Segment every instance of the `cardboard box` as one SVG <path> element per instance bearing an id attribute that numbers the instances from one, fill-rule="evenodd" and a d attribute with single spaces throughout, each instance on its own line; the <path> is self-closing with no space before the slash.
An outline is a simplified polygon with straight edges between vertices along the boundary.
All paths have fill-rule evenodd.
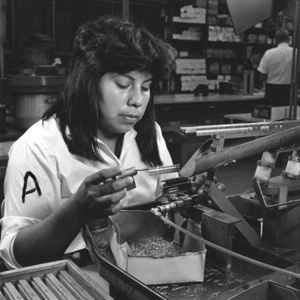
<path id="1" fill-rule="evenodd" d="M 254 105 L 253 108 L 252 113 L 252 117 L 266 119 L 274 121 L 284 119 L 288 119 L 289 117 L 289 106 L 271 107 L 273 106 L 267 105 Z M 300 108 L 298 105 L 297 110 L 297 119 L 299 119 L 300 117 Z"/>
<path id="2" fill-rule="evenodd" d="M 269 105 L 254 105 L 252 109 L 252 117 L 266 119 L 270 119 L 271 117 L 271 111 L 272 107 Z"/>
<path id="3" fill-rule="evenodd" d="M 175 231 L 175 233 L 150 211 L 122 211 L 117 214 L 109 217 L 108 230 L 108 237 L 110 246 L 114 257 L 118 266 L 144 283 L 150 285 L 195 282 L 202 282 L 204 278 L 205 259 L 206 251 L 204 244 L 188 236 Z M 128 242 L 147 240 L 166 236 L 173 237 L 174 241 L 180 245 L 181 253 L 175 256 L 160 257 L 140 256 L 133 256 Z M 199 229 L 195 224 L 182 218 L 177 214 L 176 218 L 179 223 L 183 222 L 189 228 L 187 229 L 200 236 Z"/>

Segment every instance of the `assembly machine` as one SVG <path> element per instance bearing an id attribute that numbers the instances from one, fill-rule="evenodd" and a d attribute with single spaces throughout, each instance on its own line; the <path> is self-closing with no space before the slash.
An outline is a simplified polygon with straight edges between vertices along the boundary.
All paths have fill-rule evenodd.
<path id="1" fill-rule="evenodd" d="M 300 121 L 294 120 L 284 121 L 189 127 L 182 127 L 181 131 L 186 135 L 207 136 L 206 140 L 184 166 L 173 166 L 149 170 L 149 176 L 154 174 L 178 171 L 180 176 L 164 182 L 163 193 L 160 201 L 130 208 L 130 210 L 147 210 L 153 213 L 167 225 L 205 244 L 207 249 L 205 276 L 203 282 L 178 285 L 154 286 L 147 286 L 117 267 L 108 250 L 103 251 L 103 237 L 94 233 L 99 232 L 100 224 L 89 224 L 85 230 L 85 236 L 92 256 L 99 270 L 99 274 L 110 283 L 111 294 L 117 299 L 249 299 L 247 298 L 235 298 L 244 291 L 257 286 L 259 283 L 273 281 L 280 286 L 281 299 L 300 299 L 299 287 L 300 211 Z M 252 178 L 253 191 L 227 197 L 224 192 L 224 185 L 216 181 L 215 172 L 219 169 L 234 161 L 247 158 L 256 154 L 262 154 Z M 178 214 L 201 225 L 202 238 L 177 225 L 174 216 Z M 225 140 L 233 138 L 250 138 L 250 141 L 231 147 L 225 147 Z M 288 154 L 286 164 L 281 163 L 282 172 L 279 176 L 274 176 L 277 159 L 284 154 Z M 191 187 L 201 178 L 203 185 L 195 192 Z"/>
<path id="2" fill-rule="evenodd" d="M 209 135 L 213 138 L 209 141 L 210 145 L 204 151 L 200 148 L 178 173 L 182 176 L 187 177 L 207 171 L 207 178 L 204 189 L 204 199 L 211 202 L 211 206 L 240 219 L 240 224 L 235 225 L 251 245 L 260 246 L 263 240 L 268 240 L 277 245 L 283 245 L 294 248 L 300 248 L 300 229 L 297 214 L 300 202 L 300 163 L 299 152 L 300 148 L 297 142 L 299 138 L 299 121 L 267 122 L 258 123 L 223 125 L 210 127 L 193 128 L 181 128 L 187 134 L 195 132 L 197 136 Z M 257 161 L 257 165 L 253 180 L 253 192 L 239 195 L 237 207 L 259 207 L 261 228 L 259 238 L 249 227 L 243 217 L 243 212 L 236 211 L 236 207 L 232 207 L 229 199 L 219 192 L 219 187 L 211 181 L 216 169 L 237 160 L 251 156 L 262 152 L 262 158 Z M 241 138 L 254 137 L 254 140 L 224 150 L 224 140 L 230 138 Z M 282 173 L 278 176 L 272 176 L 274 170 L 279 157 L 287 157 L 286 165 L 282 164 Z M 255 219 L 256 215 L 251 217 Z"/>
<path id="3" fill-rule="evenodd" d="M 300 253 L 300 120 L 286 120 L 275 122 L 188 127 L 180 128 L 184 135 L 206 136 L 207 139 L 184 166 L 171 166 L 167 168 L 149 170 L 149 175 L 177 171 L 181 177 L 168 180 L 164 183 L 163 196 L 160 200 L 142 205 L 128 208 L 132 210 L 146 210 L 164 221 L 166 225 L 205 244 L 207 249 L 205 273 L 203 282 L 197 283 L 157 286 L 145 285 L 138 279 L 117 267 L 105 241 L 105 221 L 97 221 L 87 225 L 84 234 L 92 257 L 101 276 L 108 281 L 111 295 L 116 299 L 152 300 L 159 299 L 212 299 L 225 300 L 270 299 L 300 300 L 300 273 L 299 269 Z M 235 33 L 239 34 L 267 17 L 275 14 L 286 7 L 287 1 L 266 0 L 250 2 L 246 1 L 226 0 Z M 228 164 L 255 155 L 261 155 L 252 178 L 253 190 L 226 197 L 224 190 L 224 185 L 216 180 L 215 173 Z M 293 52 L 292 89 L 290 100 L 290 118 L 296 119 L 299 59 L 295 54 L 299 46 L 299 1 L 295 1 L 295 23 Z M 202 237 L 175 223 L 177 214 L 200 224 Z M 232 147 L 225 147 L 225 141 L 233 138 L 246 138 L 251 140 Z M 192 188 L 200 177 L 204 183 L 196 193 Z M 282 156 L 288 159 L 283 164 Z M 278 159 L 281 164 L 278 169 Z"/>

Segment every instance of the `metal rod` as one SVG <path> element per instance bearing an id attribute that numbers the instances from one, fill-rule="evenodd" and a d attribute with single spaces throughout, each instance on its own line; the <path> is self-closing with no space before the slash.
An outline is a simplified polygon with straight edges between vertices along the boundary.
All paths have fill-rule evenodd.
<path id="1" fill-rule="evenodd" d="M 262 122 L 243 123 L 229 124 L 212 125 L 202 126 L 181 127 L 180 130 L 183 133 L 193 133 L 198 132 L 204 130 L 229 129 L 234 128 L 257 127 L 255 128 L 263 127 L 265 128 L 266 126 L 282 128 L 283 127 L 290 127 L 295 126 L 300 124 L 300 120 L 284 120 L 286 121 Z"/>
<path id="2" fill-rule="evenodd" d="M 220 246 L 204 239 L 198 236 L 179 226 L 162 215 L 160 214 L 161 215 L 157 215 L 162 221 L 180 231 L 201 242 L 209 246 L 226 254 L 230 255 L 239 259 L 255 265 L 264 268 L 277 272 L 300 279 L 300 274 L 290 271 L 258 261 L 242 255 Z"/>
<path id="3" fill-rule="evenodd" d="M 211 135 L 209 136 L 216 135 L 221 135 L 241 133 L 247 133 L 251 132 L 255 130 L 253 127 L 246 127 L 244 128 L 236 128 L 220 129 L 204 130 L 200 130 L 196 132 L 196 136 L 206 136 Z M 264 131 L 267 131 L 268 129 L 269 128 L 265 128 Z"/>
<path id="4" fill-rule="evenodd" d="M 296 58 L 295 73 L 294 71 L 295 76 L 294 83 L 294 99 L 293 106 L 294 104 L 293 115 L 293 119 L 297 119 L 298 96 L 298 94 L 299 76 L 300 62 L 299 56 L 300 44 L 300 40 L 299 36 L 300 30 L 300 22 L 299 18 L 300 8 L 300 0 L 296 0 L 295 17 L 296 24 L 295 35 L 295 44 L 296 50 L 295 48 L 296 55 L 295 53 Z"/>
<path id="5" fill-rule="evenodd" d="M 299 68 L 299 55 L 297 55 L 297 47 L 299 50 L 299 38 L 298 36 L 300 28 L 299 27 L 300 24 L 299 19 L 299 0 L 295 0 L 295 7 L 294 24 L 293 45 L 292 70 L 291 68 L 291 79 L 289 109 L 289 118 L 292 119 L 296 119 L 297 117 L 297 112 L 298 90 L 298 82 L 299 74 L 298 76 Z"/>
<path id="6" fill-rule="evenodd" d="M 154 168 L 136 169 L 137 172 L 142 171 L 148 171 L 150 176 L 158 175 L 163 174 L 171 173 L 176 172 L 178 172 L 180 168 L 180 165 L 178 164 L 174 164 L 176 165 L 168 166 L 158 167 Z"/>

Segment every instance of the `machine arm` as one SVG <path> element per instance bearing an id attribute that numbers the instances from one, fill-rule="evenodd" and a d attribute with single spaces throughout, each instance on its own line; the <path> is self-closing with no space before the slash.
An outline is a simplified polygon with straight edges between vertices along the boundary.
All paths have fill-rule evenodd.
<path id="1" fill-rule="evenodd" d="M 200 157 L 195 153 L 179 171 L 180 176 L 188 178 L 189 177 L 209 171 L 225 165 L 233 161 L 238 160 L 249 157 L 274 148 L 288 144 L 296 143 L 296 142 L 300 141 L 300 126 L 295 126 L 297 127 L 290 128 L 252 141 L 234 146 L 223 150 L 219 152 L 212 152 L 204 156 Z"/>

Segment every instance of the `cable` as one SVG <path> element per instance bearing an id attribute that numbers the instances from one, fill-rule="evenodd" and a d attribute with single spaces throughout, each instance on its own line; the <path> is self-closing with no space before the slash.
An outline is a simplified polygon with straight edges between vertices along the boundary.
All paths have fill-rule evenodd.
<path id="1" fill-rule="evenodd" d="M 208 241 L 198 236 L 179 226 L 162 215 L 160 214 L 156 214 L 156 216 L 160 218 L 162 221 L 175 228 L 201 242 L 215 249 L 242 260 L 247 262 L 273 271 L 282 273 L 286 275 L 294 277 L 298 279 L 300 279 L 300 274 L 290 271 L 279 268 L 250 258 L 237 253 Z"/>

